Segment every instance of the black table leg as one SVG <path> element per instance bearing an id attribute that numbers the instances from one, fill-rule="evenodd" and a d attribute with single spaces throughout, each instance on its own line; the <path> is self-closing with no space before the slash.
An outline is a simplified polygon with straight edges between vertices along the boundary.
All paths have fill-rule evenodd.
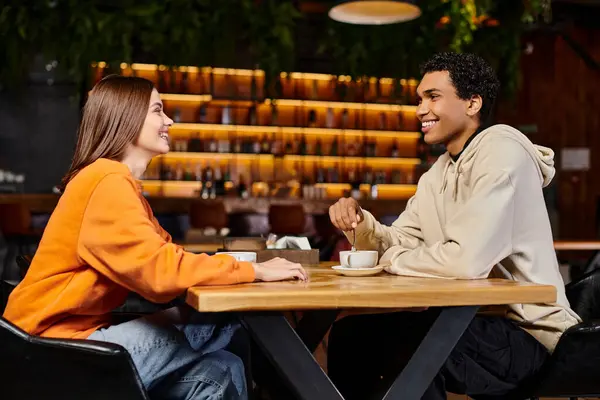
<path id="1" fill-rule="evenodd" d="M 394 382 L 384 397 L 384 400 L 420 400 L 436 375 L 473 319 L 479 307 L 474 306 L 443 308 L 407 365 Z"/>
<path id="2" fill-rule="evenodd" d="M 244 313 L 239 316 L 246 328 L 269 360 L 292 390 L 298 399 L 305 400 L 344 400 L 341 395 L 313 357 L 312 353 L 304 344 L 301 339 L 282 314 L 278 313 L 263 314 L 259 313 Z"/>
<path id="3" fill-rule="evenodd" d="M 340 312 L 339 310 L 320 310 L 318 311 L 305 311 L 296 328 L 296 332 L 308 349 L 312 352 L 316 350 L 335 321 Z"/>

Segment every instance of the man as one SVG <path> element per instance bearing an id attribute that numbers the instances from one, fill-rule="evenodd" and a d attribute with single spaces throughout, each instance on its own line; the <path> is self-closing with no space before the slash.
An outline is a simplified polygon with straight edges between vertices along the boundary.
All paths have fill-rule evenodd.
<path id="1" fill-rule="evenodd" d="M 390 227 L 382 225 L 353 199 L 341 199 L 330 208 L 330 217 L 334 225 L 345 232 L 355 229 L 357 249 L 377 249 L 387 272 L 398 275 L 447 279 L 482 279 L 490 276 L 556 286 L 558 296 L 555 304 L 515 304 L 491 313 L 480 313 L 475 317 L 423 397 L 428 400 L 446 399 L 446 391 L 469 395 L 474 398 L 505 398 L 538 372 L 567 328 L 579 322 L 579 318 L 569 307 L 553 246 L 553 240 L 542 191 L 555 174 L 552 150 L 534 145 L 519 131 L 507 125 L 487 125 L 500 84 L 491 67 L 479 57 L 470 54 L 440 53 L 422 66 L 423 77 L 417 89 L 420 100 L 417 111 L 426 144 L 444 143 L 447 150 L 419 181 L 416 193 L 408 202 L 406 209 Z M 431 310 L 421 313 L 402 313 L 348 317 L 337 322 L 332 329 L 329 346 L 329 373 L 347 399 L 364 399 L 371 395 L 378 382 L 393 380 L 423 336 L 435 315 Z"/>

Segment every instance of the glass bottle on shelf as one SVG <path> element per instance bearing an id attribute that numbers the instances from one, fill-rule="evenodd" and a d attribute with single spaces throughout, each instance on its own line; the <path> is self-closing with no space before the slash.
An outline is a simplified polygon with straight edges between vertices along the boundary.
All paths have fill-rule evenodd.
<path id="1" fill-rule="evenodd" d="M 181 112 L 179 108 L 177 106 L 173 111 L 172 116 L 173 122 L 176 123 L 180 123 L 181 121 Z"/>
<path id="2" fill-rule="evenodd" d="M 391 149 L 391 157 L 394 158 L 398 158 L 399 156 L 399 149 L 397 143 L 397 141 L 394 141 L 394 142 Z"/>
<path id="3" fill-rule="evenodd" d="M 159 67 L 158 74 L 158 91 L 161 93 L 168 93 L 167 77 L 167 73 L 165 69 L 160 69 Z"/>
<path id="4" fill-rule="evenodd" d="M 402 182 L 402 178 L 401 171 L 397 169 L 394 169 L 392 172 L 391 179 L 391 183 L 394 184 L 401 184 Z"/>
<path id="5" fill-rule="evenodd" d="M 265 133 L 261 142 L 261 153 L 264 154 L 268 154 L 272 151 L 271 150 L 272 145 L 268 135 L 266 134 Z"/>
<path id="6" fill-rule="evenodd" d="M 380 112 L 379 116 L 378 125 L 378 129 L 381 130 L 386 130 L 387 126 L 387 117 L 385 112 Z"/>
<path id="7" fill-rule="evenodd" d="M 198 88 L 198 93 L 203 94 L 205 89 L 204 86 L 204 77 L 202 69 L 199 69 L 196 73 L 195 75 L 196 85 Z"/>
<path id="8" fill-rule="evenodd" d="M 331 107 L 328 107 L 326 113 L 326 127 L 330 129 L 334 127 L 335 120 L 334 111 Z"/>
<path id="9" fill-rule="evenodd" d="M 377 103 L 381 102 L 382 98 L 381 82 L 380 79 L 376 78 L 375 81 L 375 102 Z"/>
<path id="10" fill-rule="evenodd" d="M 240 137 L 238 136 L 236 136 L 234 140 L 233 149 L 233 153 L 241 153 L 243 152 L 242 145 L 242 141 Z"/>
<path id="11" fill-rule="evenodd" d="M 351 167 L 348 173 L 348 180 L 351 185 L 351 197 L 357 200 L 361 198 L 360 185 L 361 184 L 356 171 L 355 171 L 354 167 Z"/>
<path id="12" fill-rule="evenodd" d="M 215 88 L 214 73 L 211 67 L 209 70 L 209 94 L 211 94 L 214 98 L 215 94 Z"/>
<path id="13" fill-rule="evenodd" d="M 196 115 L 196 122 L 199 123 L 206 123 L 207 121 L 207 110 L 208 106 L 207 103 L 202 103 L 198 109 Z"/>
<path id="14" fill-rule="evenodd" d="M 293 153 L 293 145 L 291 140 L 289 138 L 285 146 L 285 154 L 288 155 L 292 155 Z"/>
<path id="15" fill-rule="evenodd" d="M 325 180 L 325 175 L 324 168 L 320 165 L 317 166 L 316 181 L 318 183 L 325 183 L 326 179 Z"/>
<path id="16" fill-rule="evenodd" d="M 250 97 L 252 101 L 256 101 L 258 97 L 257 92 L 256 72 L 254 69 L 252 72 L 251 80 L 251 84 Z"/>
<path id="17" fill-rule="evenodd" d="M 261 152 L 261 144 L 258 136 L 255 136 L 252 145 L 252 153 L 256 154 L 260 154 Z"/>
<path id="18" fill-rule="evenodd" d="M 337 136 L 333 139 L 330 151 L 330 156 L 337 156 L 339 152 L 339 141 Z"/>
<path id="19" fill-rule="evenodd" d="M 341 128 L 344 129 L 348 129 L 349 125 L 349 114 L 348 109 L 343 109 L 342 113 L 341 122 Z"/>
<path id="20" fill-rule="evenodd" d="M 228 138 L 222 138 L 218 140 L 217 148 L 217 152 L 220 153 L 229 153 L 230 151 L 230 142 Z"/>
<path id="21" fill-rule="evenodd" d="M 316 100 L 318 97 L 318 81 L 316 80 L 312 80 L 311 84 L 310 99 L 312 100 Z"/>
<path id="22" fill-rule="evenodd" d="M 347 90 L 346 101 L 353 102 L 357 101 L 356 100 L 356 87 L 355 82 L 351 77 L 347 77 L 347 81 L 346 79 L 347 85 Z"/>
<path id="23" fill-rule="evenodd" d="M 255 105 L 253 104 L 252 104 L 249 109 L 248 114 L 248 125 L 255 126 L 253 125 L 257 125 L 257 110 Z"/>
<path id="24" fill-rule="evenodd" d="M 248 187 L 246 183 L 244 175 L 240 174 L 239 179 L 239 183 L 237 188 L 238 196 L 243 199 L 247 199 L 249 196 Z"/>
<path id="25" fill-rule="evenodd" d="M 283 150 L 282 139 L 276 135 L 275 136 L 271 144 L 271 154 L 276 155 L 274 156 L 279 156 L 282 154 Z"/>
<path id="26" fill-rule="evenodd" d="M 203 178 L 203 173 L 204 171 L 202 162 L 198 162 L 195 166 L 195 171 L 194 175 L 195 181 L 200 182 L 202 182 Z"/>
<path id="27" fill-rule="evenodd" d="M 400 111 L 397 113 L 398 121 L 398 130 L 402 131 L 402 130 L 406 129 L 404 127 L 404 115 L 402 111 Z"/>
<path id="28" fill-rule="evenodd" d="M 210 140 L 209 143 L 209 147 L 208 151 L 212 153 L 214 153 L 218 152 L 218 144 L 216 139 L 214 135 L 213 135 Z"/>
<path id="29" fill-rule="evenodd" d="M 367 167 L 368 168 L 365 168 L 363 179 L 363 183 L 369 185 L 373 184 L 373 174 L 371 168 Z"/>
<path id="30" fill-rule="evenodd" d="M 189 89 L 188 77 L 188 73 L 187 71 L 183 71 L 182 74 L 179 86 L 179 93 L 186 94 L 188 93 Z"/>
<path id="31" fill-rule="evenodd" d="M 302 135 L 300 140 L 299 147 L 299 151 L 298 151 L 300 155 L 306 155 L 307 153 L 307 148 L 306 139 L 305 135 Z"/>
<path id="32" fill-rule="evenodd" d="M 185 169 L 184 171 L 183 180 L 188 181 L 192 181 L 194 180 L 193 173 L 190 160 L 189 162 L 187 160 Z"/>
<path id="33" fill-rule="evenodd" d="M 315 155 L 320 156 L 324 155 L 323 154 L 322 145 L 321 139 L 319 138 L 318 138 L 317 139 L 315 150 Z"/>
<path id="34" fill-rule="evenodd" d="M 209 196 L 209 197 L 214 199 L 217 196 L 222 196 L 224 193 L 224 182 L 221 167 L 219 162 L 217 160 L 216 165 L 214 172 L 214 183 L 213 188 Z"/>
<path id="35" fill-rule="evenodd" d="M 283 87 L 282 78 L 280 74 L 275 80 L 275 86 L 274 97 L 277 98 L 282 98 L 283 92 Z"/>
<path id="36" fill-rule="evenodd" d="M 208 199 L 210 196 L 213 189 L 214 181 L 214 171 L 209 162 L 207 165 L 203 173 L 204 177 L 203 178 L 203 182 L 202 191 L 201 195 L 203 199 Z"/>
<path id="37" fill-rule="evenodd" d="M 229 125 L 233 123 L 231 107 L 229 105 L 225 105 L 222 110 L 221 120 L 221 124 L 225 125 Z"/>
<path id="38" fill-rule="evenodd" d="M 312 128 L 316 127 L 317 121 L 317 115 L 315 110 L 313 109 L 312 108 L 309 112 L 308 119 L 308 127 Z"/>
<path id="39" fill-rule="evenodd" d="M 404 90 L 402 83 L 400 79 L 394 79 L 394 99 L 396 103 L 403 104 L 404 101 L 403 96 L 403 88 Z"/>
<path id="40" fill-rule="evenodd" d="M 249 154 L 253 153 L 253 143 L 250 137 L 245 136 L 242 140 L 242 153 Z"/>
<path id="41" fill-rule="evenodd" d="M 278 109 L 276 104 L 274 103 L 276 102 L 272 102 L 271 107 L 271 125 L 274 126 L 278 126 Z"/>
<path id="42" fill-rule="evenodd" d="M 223 179 L 224 183 L 230 182 L 231 180 L 231 173 L 230 166 L 228 163 L 223 174 Z"/>
<path id="43" fill-rule="evenodd" d="M 175 169 L 175 174 L 174 179 L 178 181 L 182 181 L 184 177 L 184 170 L 181 163 L 177 161 Z"/>
<path id="44" fill-rule="evenodd" d="M 376 157 L 378 156 L 377 151 L 377 143 L 376 138 L 372 138 L 369 144 L 370 150 L 370 156 L 372 157 Z"/>

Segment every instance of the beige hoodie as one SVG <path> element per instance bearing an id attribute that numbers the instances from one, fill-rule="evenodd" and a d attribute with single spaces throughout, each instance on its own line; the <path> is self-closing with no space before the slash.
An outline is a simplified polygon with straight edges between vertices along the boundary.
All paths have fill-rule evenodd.
<path id="1" fill-rule="evenodd" d="M 564 289 L 564 283 L 558 269 L 549 220 L 541 188 L 549 184 L 555 173 L 552 149 L 534 145 L 521 132 L 507 125 L 495 125 L 477 134 L 455 163 L 448 153 L 443 154 L 432 167 L 419 181 L 416 193 L 408 202 L 406 209 L 391 226 L 381 225 L 369 212 L 364 211 L 365 220 L 357 227 L 357 249 L 378 249 L 386 271 L 399 275 L 453 279 L 480 279 L 490 276 L 556 286 L 558 302 L 551 304 L 513 304 L 508 307 L 507 317 L 517 322 L 552 352 L 563 331 L 581 320 L 570 308 Z"/>

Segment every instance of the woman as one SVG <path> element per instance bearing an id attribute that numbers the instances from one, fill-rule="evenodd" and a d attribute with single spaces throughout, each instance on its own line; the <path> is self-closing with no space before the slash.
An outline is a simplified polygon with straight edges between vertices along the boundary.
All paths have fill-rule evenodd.
<path id="1" fill-rule="evenodd" d="M 239 358 L 225 350 L 238 325 L 223 315 L 205 315 L 183 308 L 172 308 L 152 316 L 116 325 L 111 324 L 111 310 L 123 303 L 129 292 L 134 291 L 152 302 L 167 303 L 194 285 L 212 285 L 292 279 L 306 280 L 306 274 L 300 265 L 278 258 L 262 264 L 239 262 L 227 255 L 206 256 L 189 253 L 173 243 L 168 233 L 161 228 L 142 194 L 138 180 L 153 157 L 169 152 L 169 128 L 174 122 L 165 115 L 160 97 L 150 81 L 135 77 L 109 76 L 100 81 L 91 92 L 84 109 L 73 163 L 63 182 L 64 192 L 50 219 L 27 275 L 10 296 L 4 317 L 31 334 L 59 338 L 86 338 L 120 344 L 129 351 L 145 386 L 152 395 L 170 399 L 247 398 L 243 366 Z"/>

